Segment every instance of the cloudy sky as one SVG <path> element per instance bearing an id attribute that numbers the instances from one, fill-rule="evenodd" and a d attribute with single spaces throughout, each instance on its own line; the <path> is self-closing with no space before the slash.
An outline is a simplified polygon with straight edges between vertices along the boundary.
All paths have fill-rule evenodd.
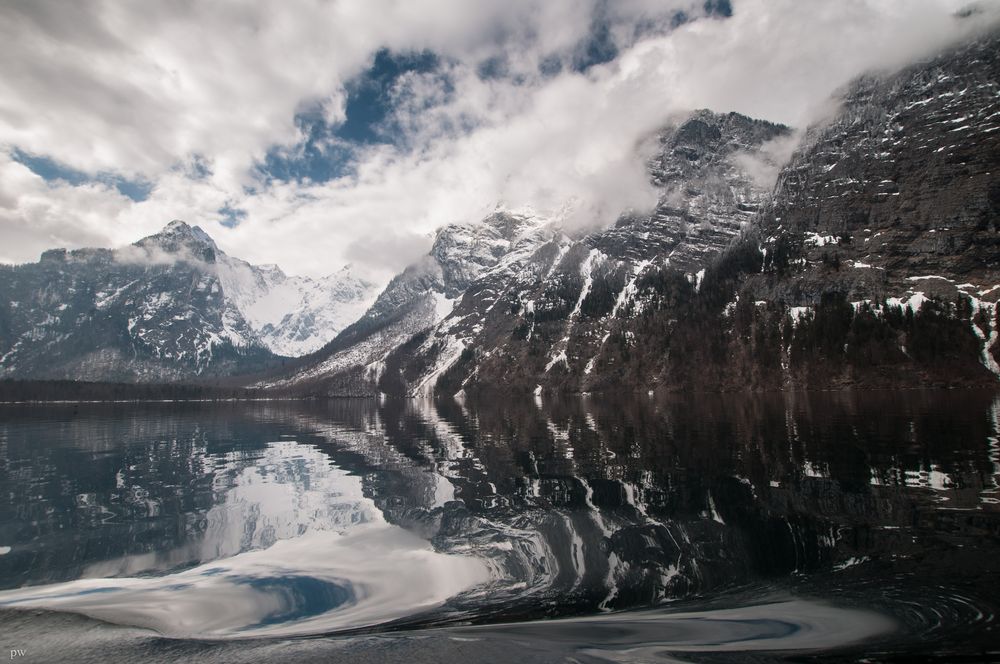
<path id="1" fill-rule="evenodd" d="M 965 36 L 995 18 L 997 1 L 978 2 L 987 10 L 962 21 L 953 16 L 968 0 L 328 0 L 235 1 L 5 0 L 0 5 L 0 262 L 32 262 L 46 247 L 117 246 L 154 232 L 176 217 L 204 227 L 227 252 L 257 263 L 279 263 L 288 273 L 323 275 L 349 262 L 374 276 L 387 276 L 427 249 L 431 231 L 444 223 L 479 219 L 500 204 L 597 223 L 610 223 L 621 210 L 652 203 L 637 146 L 673 114 L 700 107 L 739 112 L 800 127 L 829 111 L 830 93 L 862 71 L 897 68 Z"/>

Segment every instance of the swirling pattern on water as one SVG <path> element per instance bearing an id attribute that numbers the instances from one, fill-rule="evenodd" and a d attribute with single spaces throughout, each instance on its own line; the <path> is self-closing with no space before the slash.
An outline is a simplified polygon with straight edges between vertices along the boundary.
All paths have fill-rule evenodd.
<path id="1" fill-rule="evenodd" d="M 151 629 L 162 635 L 178 637 L 223 638 L 308 635 L 371 627 L 437 607 L 451 597 L 488 580 L 487 568 L 476 559 L 433 552 L 427 542 L 393 525 L 370 523 L 345 533 L 316 532 L 277 542 L 265 550 L 251 551 L 165 576 L 87 579 L 5 592 L 0 597 L 0 606 L 43 608 L 71 611 L 115 623 Z"/>
<path id="2" fill-rule="evenodd" d="M 437 628 L 435 639 L 450 638 L 456 624 L 472 622 L 457 638 L 548 643 L 551 652 L 604 661 L 641 661 L 670 652 L 844 648 L 863 641 L 897 649 L 924 643 L 943 653 L 987 652 L 995 638 L 998 536 L 997 400 L 991 395 L 788 396 L 745 403 L 731 399 L 638 404 L 580 399 L 548 404 L 430 402 L 54 408 L 37 406 L 10 410 L 0 426 L 4 458 L 0 486 L 13 500 L 0 512 L 0 607 L 65 610 L 175 638 L 243 639 Z M 0 624 L 17 622 L 10 611 L 0 614 Z"/>

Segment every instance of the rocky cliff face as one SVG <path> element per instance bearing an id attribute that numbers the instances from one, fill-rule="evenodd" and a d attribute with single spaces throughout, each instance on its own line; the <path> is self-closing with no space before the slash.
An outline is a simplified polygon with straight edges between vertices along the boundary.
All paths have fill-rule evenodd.
<path id="1" fill-rule="evenodd" d="M 568 352 L 583 353 L 580 344 L 588 343 L 596 354 L 593 341 L 606 335 L 620 308 L 616 301 L 623 288 L 634 290 L 636 281 L 654 262 L 689 273 L 692 278 L 739 233 L 767 197 L 768 188 L 760 184 L 760 171 L 778 168 L 768 149 L 789 137 L 788 128 L 742 116 L 699 111 L 665 128 L 658 136 L 659 148 L 649 163 L 650 180 L 661 189 L 660 201 L 651 215 L 622 217 L 612 228 L 589 234 L 567 232 L 556 222 L 501 211 L 478 223 L 448 226 L 441 230 L 429 255 L 395 279 L 365 316 L 339 336 L 310 366 L 267 385 L 330 395 L 429 391 L 445 373 L 456 374 L 477 352 L 501 366 L 516 362 L 519 372 L 546 373 L 558 363 L 569 364 Z"/>
<path id="2" fill-rule="evenodd" d="M 338 329 L 331 321 L 343 306 L 341 317 L 355 315 L 359 300 L 364 307 L 372 286 L 344 274 L 331 277 L 332 284 L 287 277 L 277 268 L 259 268 L 224 254 L 201 229 L 176 220 L 159 232 L 123 249 L 52 250 L 44 253 L 38 263 L 0 267 L 0 376 L 8 378 L 143 381 L 176 381 L 258 371 L 280 362 L 279 353 L 294 352 L 329 339 Z"/>
<path id="3" fill-rule="evenodd" d="M 1000 40 L 994 35 L 893 74 L 867 76 L 843 91 L 834 118 L 808 130 L 796 153 L 780 172 L 773 193 L 757 185 L 774 162 L 787 129 L 737 116 L 700 112 L 661 136 L 662 154 L 651 163 L 654 180 L 664 188 L 660 204 L 651 217 L 623 219 L 611 229 L 574 240 L 558 235 L 532 253 L 474 281 L 446 320 L 387 359 L 382 388 L 449 393 L 500 387 L 519 390 L 700 389 L 997 384 L 1000 243 Z"/>
<path id="4" fill-rule="evenodd" d="M 959 283 L 974 281 L 963 289 L 977 295 L 979 290 L 993 286 L 1000 263 L 1000 178 L 996 175 L 1000 160 L 1000 86 L 997 82 L 1000 66 L 995 40 L 985 40 L 892 76 L 868 76 L 854 83 L 841 96 L 842 111 L 829 123 L 812 129 L 778 181 L 773 204 L 760 219 L 761 232 L 794 245 L 801 263 L 791 283 L 830 279 L 823 268 L 833 263 L 840 268 L 835 280 L 854 297 L 878 298 L 931 289 L 936 293 L 957 294 L 958 289 L 939 289 L 932 276 L 943 271 Z M 792 304 L 816 304 L 803 299 Z"/>
<path id="5" fill-rule="evenodd" d="M 767 199 L 780 166 L 781 154 L 793 145 L 794 136 L 787 127 L 749 118 L 736 113 L 722 114 L 701 110 L 664 129 L 658 136 L 659 149 L 648 165 L 651 180 L 661 191 L 658 205 L 651 215 L 631 215 L 623 217 L 611 228 L 585 238 L 586 244 L 617 260 L 636 262 L 658 261 L 684 273 L 695 273 L 706 266 L 742 230 Z"/>
<path id="6" fill-rule="evenodd" d="M 997 302 L 1000 297 L 1000 76 L 1000 40 L 993 35 L 892 75 L 867 76 L 843 91 L 840 113 L 829 123 L 812 129 L 779 179 L 772 204 L 759 216 L 757 237 L 762 273 L 746 276 L 735 298 L 734 310 L 754 304 L 741 323 L 751 334 L 778 336 L 785 347 L 781 383 L 995 383 L 1000 373 L 997 363 Z M 787 319 L 777 333 L 771 316 L 784 311 Z M 769 381 L 779 382 L 771 365 Z"/>

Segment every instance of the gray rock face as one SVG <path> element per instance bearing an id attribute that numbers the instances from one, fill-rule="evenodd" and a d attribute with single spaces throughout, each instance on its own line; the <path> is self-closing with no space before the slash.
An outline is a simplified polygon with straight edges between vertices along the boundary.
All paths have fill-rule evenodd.
<path id="1" fill-rule="evenodd" d="M 758 219 L 764 273 L 747 278 L 739 296 L 744 301 L 779 302 L 793 314 L 791 336 L 810 332 L 796 329 L 801 320 L 814 329 L 836 300 L 852 305 L 851 328 L 872 325 L 885 337 L 877 349 L 859 338 L 855 347 L 867 348 L 863 365 L 852 367 L 842 353 L 833 353 L 822 372 L 848 383 L 875 370 L 879 384 L 964 381 L 995 383 L 998 377 L 997 316 L 1000 285 L 1000 39 L 995 34 L 890 75 L 865 76 L 842 92 L 840 113 L 829 123 L 812 129 L 778 180 L 772 205 Z M 783 380 L 797 381 L 794 365 Z M 935 329 L 920 333 L 920 320 Z M 844 338 L 847 355 L 852 352 L 851 340 Z M 917 327 L 895 317 L 917 320 Z M 817 374 L 804 365 L 800 374 Z M 785 343 L 794 351 L 793 338 Z"/>
<path id="2" fill-rule="evenodd" d="M 661 259 L 680 272 L 698 272 L 742 230 L 767 199 L 779 169 L 780 151 L 794 139 L 788 127 L 750 118 L 736 113 L 720 114 L 702 109 L 676 125 L 664 129 L 658 137 L 659 152 L 648 164 L 652 182 L 662 190 L 658 205 L 651 216 L 625 216 L 614 227 L 586 238 L 588 245 L 618 259 L 635 261 Z"/>
<path id="3" fill-rule="evenodd" d="M 842 93 L 840 114 L 829 124 L 812 129 L 777 183 L 773 206 L 760 218 L 762 233 L 789 237 L 806 261 L 800 278 L 808 281 L 818 271 L 827 282 L 823 261 L 840 263 L 836 280 L 852 299 L 902 295 L 923 278 L 941 274 L 957 284 L 972 282 L 978 290 L 996 285 L 1000 261 L 1000 66 L 996 39 L 986 39 L 890 76 L 868 76 L 856 82 Z"/>
<path id="4" fill-rule="evenodd" d="M 138 381 L 151 382 L 200 379 L 260 371 L 281 361 L 276 352 L 294 346 L 295 336 L 287 330 L 298 321 L 294 334 L 307 337 L 324 331 L 315 325 L 331 307 L 365 297 L 371 286 L 345 276 L 327 288 L 327 306 L 310 309 L 280 290 L 290 279 L 276 268 L 261 269 L 224 254 L 203 230 L 175 220 L 158 233 L 121 249 L 48 250 L 38 263 L 0 267 L 0 378 Z M 275 318 L 286 325 L 277 329 L 267 321 Z M 306 330 L 305 322 L 312 322 L 313 330 Z"/>

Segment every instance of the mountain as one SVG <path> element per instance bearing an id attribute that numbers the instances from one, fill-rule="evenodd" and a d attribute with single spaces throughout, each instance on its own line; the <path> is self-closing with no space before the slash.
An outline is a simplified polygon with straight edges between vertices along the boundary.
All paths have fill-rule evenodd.
<path id="1" fill-rule="evenodd" d="M 809 129 L 770 192 L 755 186 L 787 129 L 737 116 L 700 112 L 660 137 L 663 150 L 650 172 L 665 189 L 658 209 L 651 217 L 622 219 L 612 228 L 570 242 L 557 238 L 508 270 L 488 273 L 471 284 L 450 315 L 426 334 L 387 357 L 381 388 L 416 393 L 430 387 L 447 394 L 480 390 L 583 391 L 618 389 L 716 390 L 955 385 L 995 385 L 1000 377 L 997 316 L 1000 282 L 1000 39 L 994 34 L 895 73 L 865 76 L 840 93 L 835 117 Z"/>
<path id="2" fill-rule="evenodd" d="M 737 296 L 741 303 L 764 301 L 781 305 L 789 315 L 782 333 L 792 367 L 782 373 L 780 383 L 805 385 L 882 384 L 994 384 L 1000 376 L 997 315 L 1000 284 L 1000 40 L 996 33 L 891 75 L 869 75 L 854 82 L 840 96 L 841 111 L 831 122 L 812 128 L 778 180 L 772 204 L 758 220 L 763 273 L 745 277 Z M 770 327 L 768 306 L 753 310 L 748 323 L 754 334 Z M 772 364 L 766 382 L 779 383 Z"/>
<path id="3" fill-rule="evenodd" d="M 345 329 L 329 344 L 292 370 L 258 384 L 272 389 L 302 391 L 323 395 L 356 396 L 373 395 L 384 368 L 384 360 L 392 352 L 448 316 L 458 299 L 473 282 L 494 270 L 505 258 L 529 252 L 559 232 L 548 221 L 530 213 L 498 211 L 479 222 L 450 224 L 438 230 L 430 252 L 394 278 L 360 319 Z"/>
<path id="4" fill-rule="evenodd" d="M 287 275 L 276 265 L 256 266 L 220 253 L 217 268 L 222 289 L 226 296 L 242 314 L 262 345 L 276 355 L 298 357 L 318 350 L 364 313 L 377 294 L 375 285 L 354 275 L 349 266 L 320 279 Z"/>
<path id="5" fill-rule="evenodd" d="M 830 117 L 802 132 L 738 114 L 701 110 L 671 119 L 656 136 L 647 172 L 660 197 L 651 213 L 628 212 L 603 229 L 581 228 L 558 218 L 499 208 L 484 220 L 452 224 L 439 230 L 429 253 L 395 277 L 379 294 L 346 270 L 322 280 L 301 279 L 225 256 L 202 230 L 175 221 L 162 232 L 120 250 L 49 251 L 38 264 L 0 268 L 0 368 L 7 377 L 170 380 L 246 373 L 239 382 L 284 393 L 320 396 L 455 394 L 497 391 L 535 392 L 824 389 L 849 387 L 996 386 L 1000 373 L 1000 38 L 995 32 L 896 72 L 867 74 L 838 92 Z M 282 362 L 278 354 L 303 356 Z"/>
<path id="6" fill-rule="evenodd" d="M 429 254 L 394 279 L 363 318 L 338 336 L 309 366 L 266 385 L 324 395 L 356 395 L 403 391 L 412 393 L 430 390 L 446 371 L 467 364 L 473 351 L 493 363 L 517 362 L 519 371 L 546 373 L 579 343 L 578 337 L 605 338 L 618 314 L 617 293 L 632 289 L 660 264 L 688 273 L 691 279 L 741 231 L 766 199 L 769 189 L 760 183 L 761 170 L 778 171 L 770 150 L 789 140 L 789 128 L 735 114 L 718 114 L 703 110 L 669 124 L 659 133 L 656 154 L 648 163 L 650 180 L 660 191 L 659 202 L 652 214 L 623 216 L 612 228 L 589 234 L 562 228 L 558 221 L 500 210 L 480 222 L 451 225 L 440 230 Z"/>
<path id="7" fill-rule="evenodd" d="M 373 286 L 343 271 L 321 280 L 285 276 L 277 267 L 256 267 L 225 254 L 203 230 L 175 220 L 158 233 L 121 249 L 49 250 L 38 263 L 0 267 L 0 377 L 9 378 L 140 381 L 176 381 L 256 372 L 281 363 L 281 355 L 299 354 L 324 344 L 373 297 Z"/>

